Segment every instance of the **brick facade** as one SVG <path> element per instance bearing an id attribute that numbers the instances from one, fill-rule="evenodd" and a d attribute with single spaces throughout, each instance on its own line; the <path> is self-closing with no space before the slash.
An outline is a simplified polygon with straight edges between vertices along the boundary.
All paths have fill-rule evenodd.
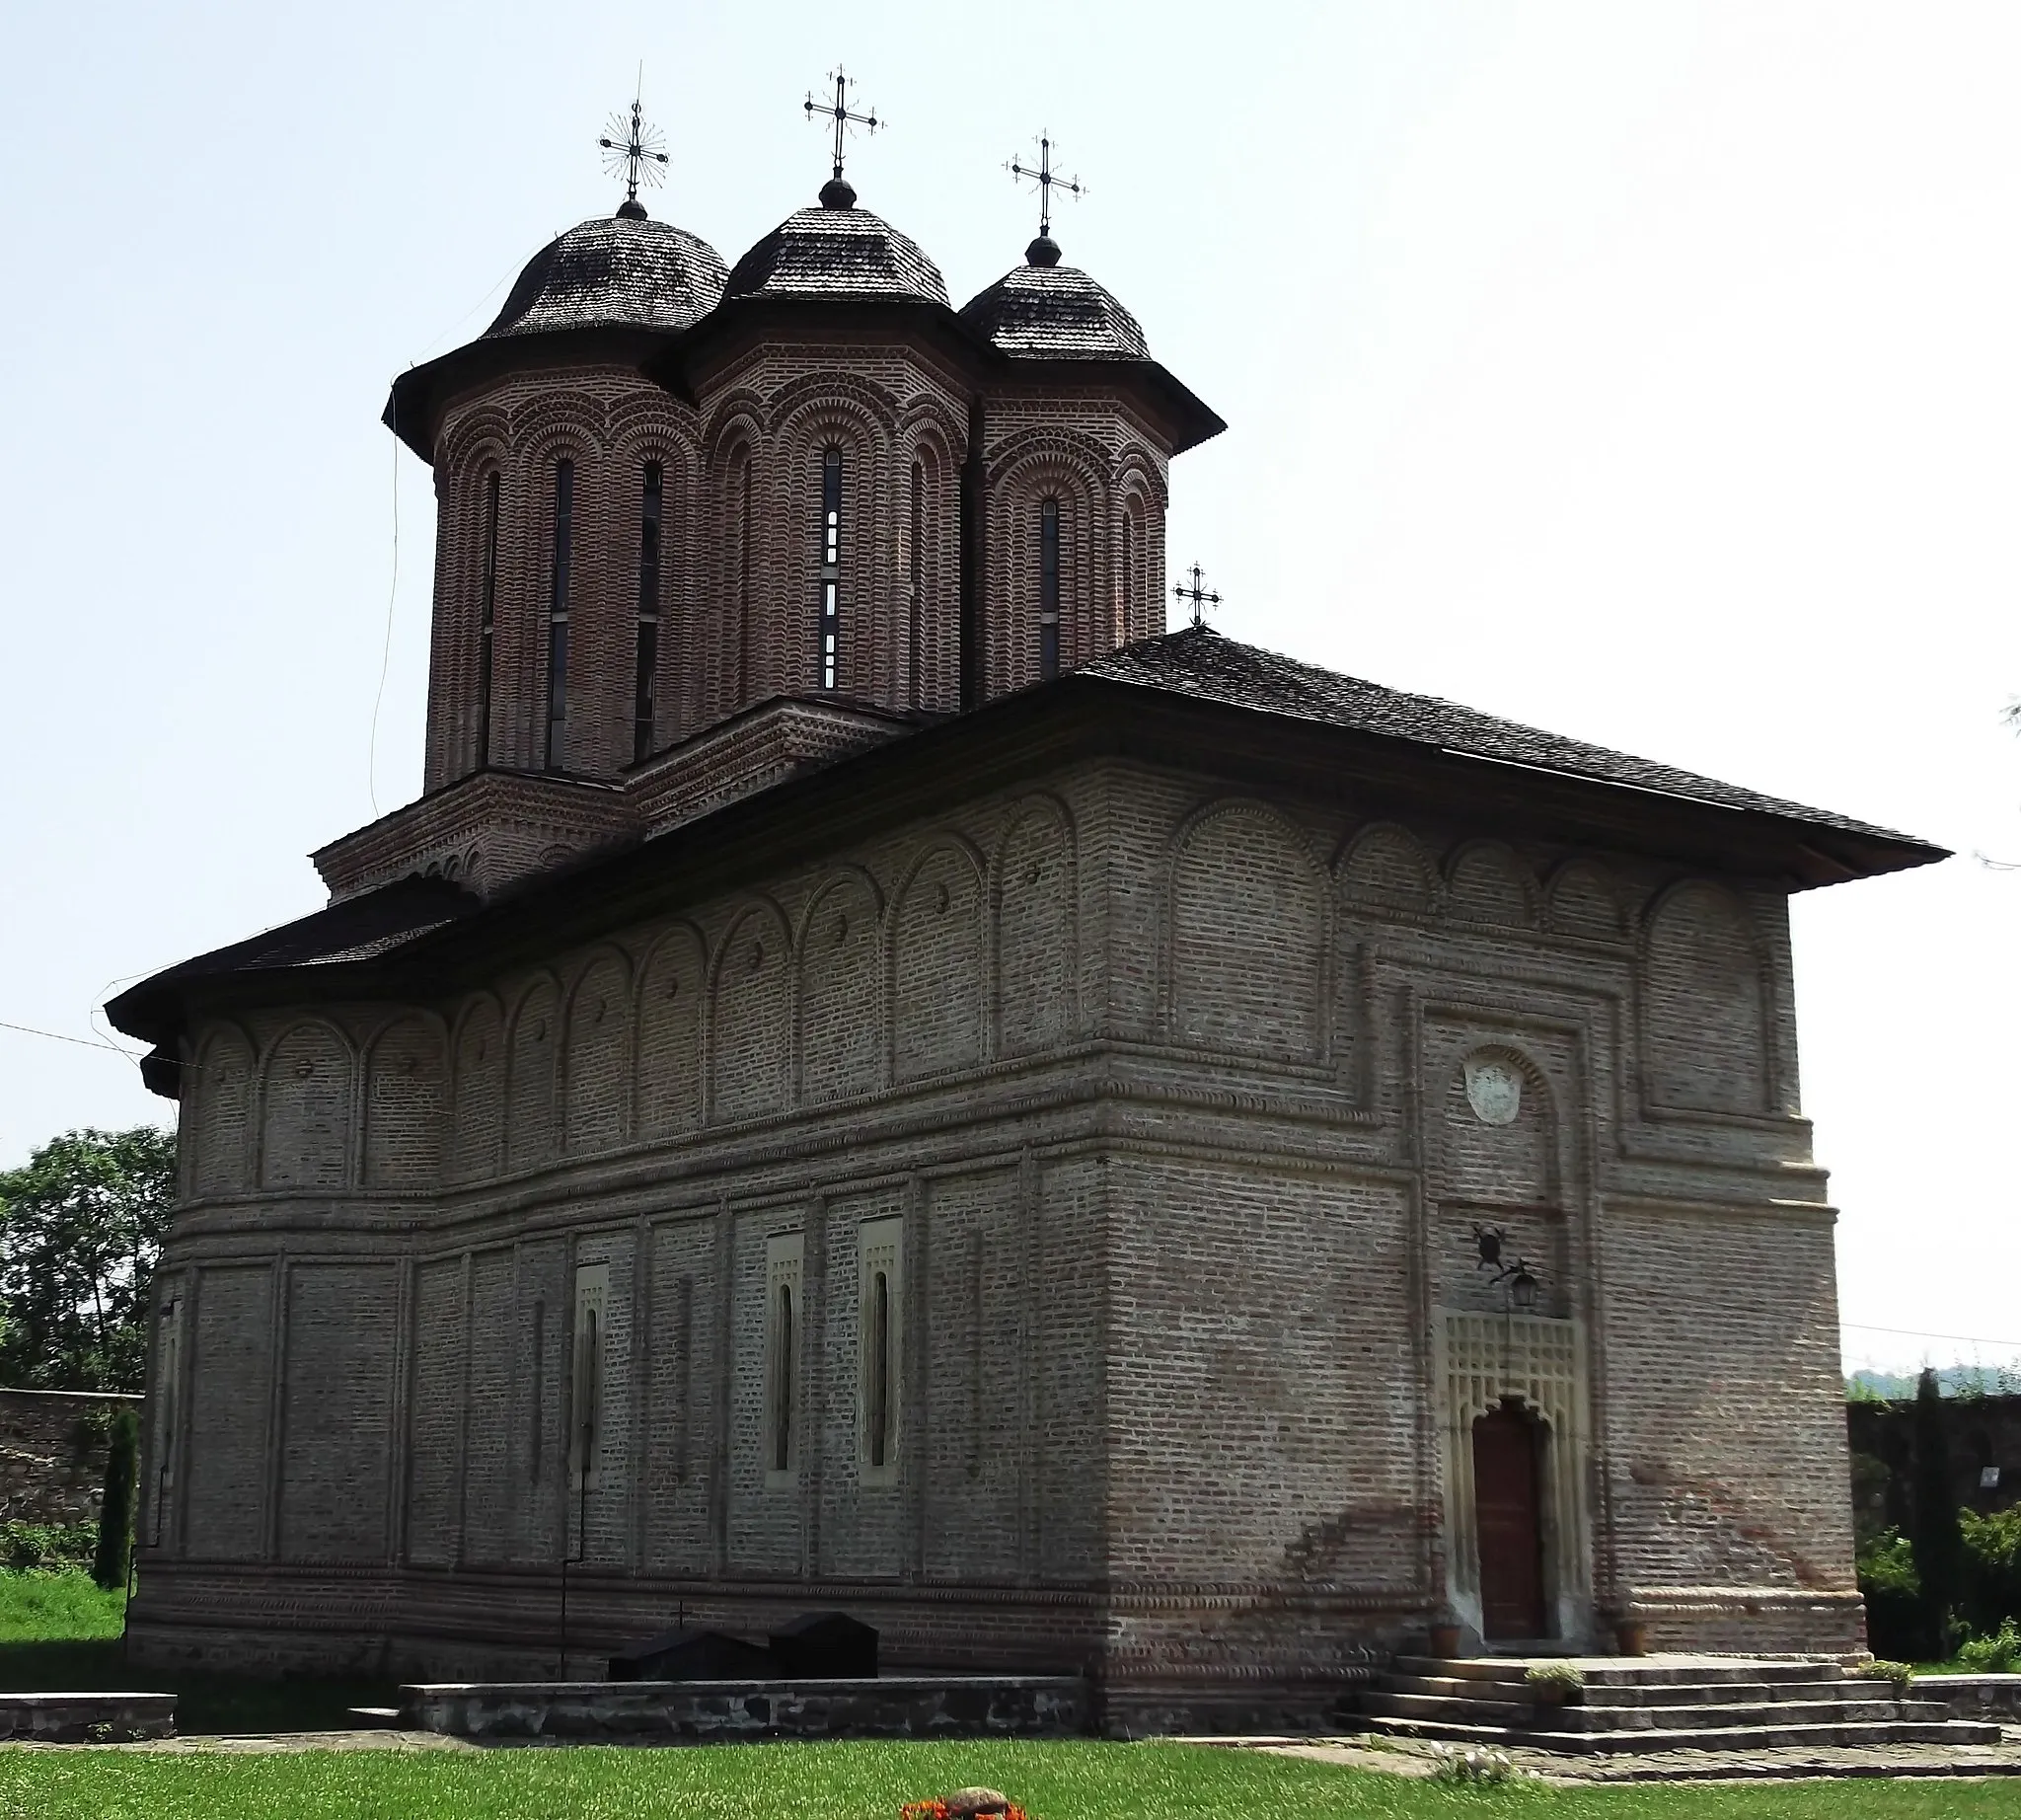
<path id="1" fill-rule="evenodd" d="M 608 1648 L 686 1614 L 740 1629 L 836 1602 L 878 1624 L 899 1663 L 1096 1669 L 1114 1715 L 1204 1709 L 1229 1689 L 1309 1702 L 1367 1648 L 1403 1638 L 1455 1597 L 1437 1347 L 1452 1314 L 1505 1309 L 1474 1263 L 1472 1223 L 1498 1223 L 1540 1275 L 1538 1322 L 1578 1336 L 1591 1582 L 1565 1595 L 1588 1635 L 1634 1612 L 1665 1645 L 1856 1649 L 1828 1206 L 1791 1100 L 1791 1003 L 1782 894 L 1754 880 L 1681 878 L 1648 860 L 1481 841 L 1465 827 L 1358 822 L 1329 803 L 1236 793 L 1208 772 L 1086 763 L 936 821 L 691 902 L 432 1003 L 275 1006 L 197 1027 L 183 1130 L 187 1202 L 161 1282 L 189 1313 L 178 1436 L 152 1438 L 177 1489 L 135 1621 L 144 1647 L 235 1658 L 392 1660 L 417 1673 L 554 1672 L 561 1556 L 576 1553 L 572 1649 Z M 901 1469 L 890 1483 L 862 1482 L 857 1229 L 892 1215 L 906 1221 Z M 788 1483 L 766 1470 L 766 1244 L 783 1233 L 804 1242 L 795 1454 Z M 572 1271 L 609 1266 L 596 1487 L 567 1477 Z M 1521 1116 L 1488 1127 L 1467 1106 L 1460 1065 L 1487 1050 L 1522 1070 Z M 1759 1102 L 1705 1108 L 1737 1073 Z M 1693 1044 L 1718 1082 L 1680 1074 L 1671 1058 Z"/>
<path id="2" fill-rule="evenodd" d="M 1468 1437 L 1476 1416 L 1515 1399 L 1541 1423 L 1550 1628 L 1588 1647 L 1632 1616 L 1665 1647 L 1857 1650 L 1829 1209 L 1799 1114 L 1786 896 L 1801 884 L 1929 858 L 1915 843 L 1310 671 L 1295 709 L 1146 712 L 1158 674 L 1098 669 L 1161 625 L 1170 422 L 1145 402 L 1177 385 L 1143 358 L 994 367 L 919 303 L 740 317 L 681 370 L 512 350 L 427 419 L 442 511 L 425 796 L 318 854 L 345 939 L 296 949 L 288 933 L 135 987 L 112 1009 L 181 1088 L 183 1205 L 161 1268 L 145 1496 L 165 1513 L 130 1628 L 143 1656 L 443 1675 L 545 1674 L 573 1670 L 681 1617 L 741 1631 L 837 1605 L 876 1625 L 894 1665 L 1090 1672 L 1109 1726 L 1301 1720 L 1325 1709 L 1370 1652 L 1482 1613 Z M 575 462 L 565 764 L 543 776 L 555 462 Z M 640 474 L 662 470 L 661 621 L 653 756 L 633 765 Z M 818 686 L 820 451 L 844 450 L 841 685 Z M 1058 511 L 1063 682 L 1038 683 L 1038 512 Z M 1182 656 L 1220 704 L 1253 653 L 1194 634 Z M 1524 1310 L 1480 1268 L 1479 1228 L 1529 1264 L 1536 1294 Z M 1386 716 L 1363 745 L 1324 744 L 1346 702 Z M 494 575 L 489 703 L 477 694 L 486 574 Z M 412 965 L 392 950 L 447 927 Z M 1460 775 L 1456 738 L 1491 760 Z"/>

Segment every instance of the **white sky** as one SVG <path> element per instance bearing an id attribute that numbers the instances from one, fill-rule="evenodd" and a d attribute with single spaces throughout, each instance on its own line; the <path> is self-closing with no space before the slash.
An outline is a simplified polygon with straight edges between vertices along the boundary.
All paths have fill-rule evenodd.
<path id="1" fill-rule="evenodd" d="M 1976 866 L 1973 850 L 2021 859 L 2021 748 L 1996 718 L 2021 681 L 2015 526 L 2021 488 L 2021 7 L 1971 4 L 1481 2 L 1004 7 L 349 4 L 110 4 L 0 13 L 0 586 L 9 767 L 0 795 L 0 1020 L 87 1038 L 109 985 L 316 908 L 308 850 L 372 816 L 367 745 L 386 625 L 397 470 L 401 569 L 375 772 L 381 809 L 418 788 L 430 566 L 430 477 L 376 421 L 392 374 L 482 330 L 511 273 L 552 233 L 616 203 L 591 143 L 644 58 L 647 114 L 666 125 L 672 180 L 649 203 L 734 257 L 819 187 L 824 152 L 797 104 L 840 55 L 892 125 L 851 158 L 862 200 L 923 242 L 960 301 L 1015 263 L 1034 223 L 1001 163 L 1048 124 L 1093 191 L 1055 231 L 1144 321 L 1155 350 L 1233 425 L 1175 468 L 1170 553 L 1206 564 L 1233 636 L 1933 838 L 1967 856 L 1923 872 L 1806 895 L 1795 908 L 1807 1103 L 1838 1204 L 1848 1365 L 1972 1357 L 1973 1347 L 1868 1329 L 1988 1336 L 1987 1360 L 2021 1353 L 2012 1105 L 2021 876 Z M 59 1129 L 165 1116 L 116 1056 L 0 1030 L 0 1166 Z"/>

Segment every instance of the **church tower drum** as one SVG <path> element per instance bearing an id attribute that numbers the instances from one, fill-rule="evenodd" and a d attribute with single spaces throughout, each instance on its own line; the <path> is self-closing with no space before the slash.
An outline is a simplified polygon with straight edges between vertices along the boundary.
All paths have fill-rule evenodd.
<path id="1" fill-rule="evenodd" d="M 859 204 L 838 151 L 820 197 L 763 237 L 731 266 L 698 237 L 647 216 L 634 190 L 613 218 L 585 221 L 537 254 L 481 339 L 397 379 L 386 420 L 436 472 L 438 529 L 424 798 L 317 856 L 337 897 L 408 872 L 442 872 L 488 891 L 562 859 L 652 834 L 693 800 L 775 779 L 814 746 L 858 745 L 1070 671 L 1161 628 L 1167 473 L 1171 458 L 1224 425 L 1153 358 L 1137 320 L 1086 273 L 1063 265 L 1046 216 L 1022 265 L 955 312 L 939 269 L 916 242 Z M 727 746 L 713 732 L 750 716 L 763 725 Z"/>

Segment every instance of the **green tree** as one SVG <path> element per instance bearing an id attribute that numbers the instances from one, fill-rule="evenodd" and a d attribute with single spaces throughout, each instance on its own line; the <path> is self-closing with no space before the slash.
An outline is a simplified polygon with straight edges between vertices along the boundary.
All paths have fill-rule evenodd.
<path id="1" fill-rule="evenodd" d="M 86 1129 L 67 1132 L 36 1150 L 25 1167 L 0 1174 L 0 1380 L 17 1387 L 89 1392 L 138 1392 L 143 1388 L 149 1285 L 174 1201 L 174 1135 L 143 1125 L 120 1133 Z"/>
<path id="2" fill-rule="evenodd" d="M 112 1420 L 93 1573 L 98 1584 L 109 1589 L 123 1588 L 128 1580 L 139 1465 L 139 1422 L 131 1405 L 120 1408 Z"/>
<path id="3" fill-rule="evenodd" d="M 1937 1372 L 1926 1367 L 1919 1376 L 1912 1419 L 1913 1469 L 1910 1538 L 1920 1591 L 1926 1659 L 1944 1659 L 1950 1654 L 1952 1629 L 1963 1590 L 1964 1547 L 1953 1486 L 1948 1443 Z"/>

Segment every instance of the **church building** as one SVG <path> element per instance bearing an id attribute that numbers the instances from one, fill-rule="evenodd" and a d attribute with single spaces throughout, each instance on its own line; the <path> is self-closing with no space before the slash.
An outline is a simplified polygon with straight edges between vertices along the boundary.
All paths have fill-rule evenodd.
<path id="1" fill-rule="evenodd" d="M 1865 1646 L 1851 1553 L 1831 1208 L 1799 1101 L 1788 898 L 1943 857 L 1918 840 L 1255 649 L 1199 623 L 1164 631 L 1171 464 L 1225 424 L 1154 355 L 1134 316 L 1042 231 L 1015 267 L 957 309 L 929 254 L 857 200 L 838 140 L 833 178 L 734 262 L 629 198 L 540 251 L 481 338 L 397 379 L 386 423 L 433 473 L 438 514 L 424 779 L 418 798 L 318 851 L 327 908 L 147 979 L 109 1007 L 180 1112 L 180 1209 L 158 1273 L 132 1644 L 136 1659 L 446 1678 L 594 1676 L 609 1653 L 682 1623 L 760 1636 L 802 1613 L 842 1610 L 876 1628 L 890 1666 L 1086 1673 L 1111 1729 L 1324 1712 L 1372 1657 L 1458 1625 L 1467 1645 L 1566 1648 L 1851 1653 Z"/>

